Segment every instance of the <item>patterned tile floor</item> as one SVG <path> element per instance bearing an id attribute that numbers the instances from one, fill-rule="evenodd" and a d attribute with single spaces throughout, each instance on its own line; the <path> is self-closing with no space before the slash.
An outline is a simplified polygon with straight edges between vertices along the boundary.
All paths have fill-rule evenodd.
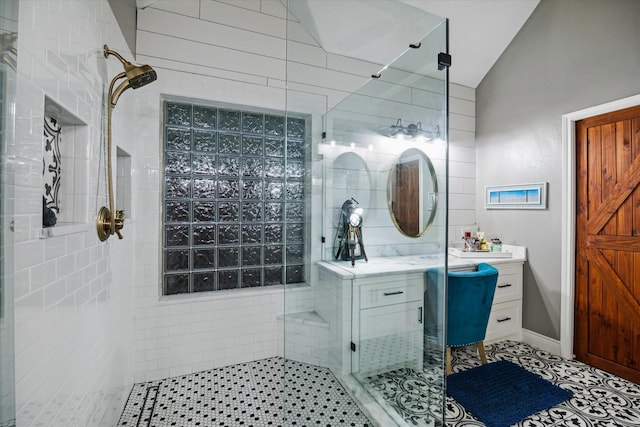
<path id="1" fill-rule="evenodd" d="M 410 365 L 382 373 L 365 375 L 356 374 L 355 377 L 372 396 L 374 400 L 388 412 L 394 414 L 394 419 L 403 420 L 406 426 L 419 427 L 442 427 L 443 423 L 444 397 L 443 377 L 444 373 L 443 353 L 440 345 L 431 343 L 428 339 L 424 339 L 424 346 L 425 350 L 423 360 L 422 369 L 414 369 Z M 398 424 L 403 425 L 401 420 Z"/>
<path id="2" fill-rule="evenodd" d="M 280 358 L 271 358 L 158 381 L 138 384 L 134 386 L 118 426 L 134 427 L 195 426 L 213 427 L 236 426 L 346 426 L 373 427 L 371 423 L 328 369 Z"/>
<path id="3" fill-rule="evenodd" d="M 572 398 L 560 404 L 531 416 L 516 424 L 519 427 L 548 427 L 552 426 L 563 427 L 567 426 L 584 427 L 640 427 L 640 385 L 626 380 L 575 360 L 568 360 L 534 348 L 526 344 L 512 341 L 504 341 L 486 347 L 488 361 L 507 360 L 516 363 L 564 389 L 570 390 L 575 394 Z M 484 425 L 471 417 L 455 400 L 447 397 L 446 418 L 448 427 Z M 452 371 L 458 372 L 480 364 L 471 347 L 454 352 Z"/>
<path id="4" fill-rule="evenodd" d="M 277 358 L 272 358 L 134 386 L 118 427 L 204 426 L 208 427 L 239 426 L 317 426 L 332 427 L 355 426 L 367 427 L 377 425 L 370 422 L 328 369 Z M 579 362 L 561 358 L 519 342 L 505 341 L 486 346 L 488 361 L 509 360 L 574 393 L 574 397 L 559 405 L 531 416 L 518 423 L 517 427 L 640 427 L 640 386 Z M 442 426 L 442 412 L 444 407 L 447 427 L 484 426 L 455 401 L 447 396 L 443 403 L 441 364 L 425 358 L 425 365 L 439 367 L 420 371 L 404 368 L 363 379 L 388 407 L 402 417 L 408 426 Z M 458 372 L 481 364 L 473 348 L 460 348 L 453 351 L 453 371 Z"/>
<path id="5" fill-rule="evenodd" d="M 519 342 L 503 341 L 486 347 L 488 361 L 509 360 L 537 374 L 562 388 L 569 389 L 574 393 L 574 397 L 560 404 L 531 416 L 515 425 L 519 427 L 565 426 L 582 427 L 640 427 L 640 385 L 631 382 L 574 360 L 568 360 Z M 401 369 L 366 378 L 374 393 L 379 393 L 390 407 L 397 411 L 409 426 L 441 425 L 442 401 L 441 367 L 417 371 L 410 369 Z M 446 427 L 485 426 L 453 399 L 447 396 L 445 402 Z M 458 372 L 481 365 L 473 347 L 453 350 L 452 372 Z"/>

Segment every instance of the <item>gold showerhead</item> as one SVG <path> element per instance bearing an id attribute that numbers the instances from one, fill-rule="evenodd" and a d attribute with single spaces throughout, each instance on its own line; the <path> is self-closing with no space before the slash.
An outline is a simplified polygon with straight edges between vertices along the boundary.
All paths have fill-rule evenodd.
<path id="1" fill-rule="evenodd" d="M 148 65 L 141 65 L 133 68 L 127 71 L 127 77 L 132 88 L 136 89 L 152 82 L 157 79 L 157 75 L 155 71 Z"/>
<path id="2" fill-rule="evenodd" d="M 112 107 L 115 106 L 120 95 L 128 88 L 136 89 L 157 80 L 157 75 L 154 69 L 148 65 L 135 65 L 125 59 L 117 52 L 109 49 L 105 43 L 104 48 L 104 55 L 106 59 L 110 55 L 115 56 L 123 65 L 125 71 L 119 74 L 112 80 L 110 88 L 110 98 L 109 100 Z M 114 91 L 113 88 L 115 82 L 122 78 L 126 78 Z"/>

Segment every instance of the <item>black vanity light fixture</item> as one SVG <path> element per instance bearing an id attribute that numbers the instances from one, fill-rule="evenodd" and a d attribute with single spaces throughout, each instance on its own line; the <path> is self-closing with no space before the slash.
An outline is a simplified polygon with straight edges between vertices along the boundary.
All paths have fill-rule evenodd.
<path id="1" fill-rule="evenodd" d="M 401 138 L 407 135 L 407 128 L 402 124 L 402 119 L 398 118 L 396 123 L 389 126 L 386 126 L 380 129 L 380 133 L 385 136 L 393 138 Z"/>
<path id="2" fill-rule="evenodd" d="M 388 137 L 398 139 L 412 139 L 430 141 L 440 138 L 440 132 L 439 125 L 435 125 L 432 129 L 423 129 L 421 122 L 413 123 L 406 126 L 402 123 L 402 119 L 398 118 L 396 123 L 386 127 L 383 127 L 380 131 L 381 134 Z"/>

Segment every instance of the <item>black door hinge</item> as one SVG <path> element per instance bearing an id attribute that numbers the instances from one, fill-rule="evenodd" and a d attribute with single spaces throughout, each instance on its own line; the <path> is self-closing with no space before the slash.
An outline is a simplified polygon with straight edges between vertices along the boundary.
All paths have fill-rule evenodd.
<path id="1" fill-rule="evenodd" d="M 355 352 L 356 350 L 356 344 L 352 342 L 350 344 L 350 348 L 352 352 Z"/>
<path id="2" fill-rule="evenodd" d="M 438 55 L 438 70 L 440 71 L 451 66 L 452 61 L 451 60 L 451 55 L 446 53 L 440 52 Z"/>

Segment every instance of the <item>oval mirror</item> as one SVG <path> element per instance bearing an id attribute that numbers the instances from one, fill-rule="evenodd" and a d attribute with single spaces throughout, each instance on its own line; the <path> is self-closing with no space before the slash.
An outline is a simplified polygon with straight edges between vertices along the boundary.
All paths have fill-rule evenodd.
<path id="1" fill-rule="evenodd" d="M 397 229 L 403 234 L 410 237 L 420 237 L 429 229 L 435 217 L 437 202 L 437 177 L 432 163 L 427 155 L 419 149 L 412 148 L 403 152 L 391 167 L 388 180 L 388 201 L 391 217 Z"/>
<path id="2" fill-rule="evenodd" d="M 366 219 L 371 207 L 371 177 L 366 163 L 358 154 L 351 152 L 346 152 L 341 154 L 333 161 L 331 179 L 332 177 L 331 192 L 327 194 L 330 196 L 334 206 L 338 207 L 346 200 L 353 198 L 357 200 L 360 205 L 366 209 L 363 216 Z"/>

